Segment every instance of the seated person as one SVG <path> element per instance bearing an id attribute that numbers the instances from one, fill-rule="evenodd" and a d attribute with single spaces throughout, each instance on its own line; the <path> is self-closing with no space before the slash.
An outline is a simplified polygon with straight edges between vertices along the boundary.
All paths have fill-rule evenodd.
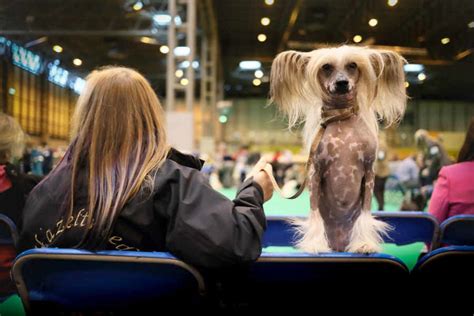
<path id="1" fill-rule="evenodd" d="M 167 145 L 163 110 L 155 93 L 144 77 L 134 70 L 121 67 L 109 67 L 93 72 L 88 76 L 85 89 L 79 98 L 73 120 L 72 141 L 62 161 L 31 193 L 25 206 L 22 229 L 19 242 L 21 249 L 40 247 L 80 248 L 91 250 L 109 249 L 135 251 L 168 251 L 186 262 L 201 267 L 216 268 L 252 262 L 258 258 L 261 252 L 262 235 L 267 225 L 262 204 L 271 197 L 273 188 L 267 174 L 260 170 L 266 165 L 265 161 L 260 161 L 248 179 L 239 187 L 236 198 L 232 201 L 212 189 L 206 178 L 199 170 L 202 166 L 201 161 L 173 150 Z"/>
<path id="2" fill-rule="evenodd" d="M 11 219 L 19 229 L 23 208 L 28 194 L 39 181 L 38 177 L 21 173 L 18 167 L 12 164 L 13 160 L 22 156 L 24 141 L 24 134 L 19 124 L 12 117 L 0 112 L 0 213 Z M 11 291 L 14 286 L 10 280 L 9 273 L 13 260 L 16 256 L 16 252 L 13 245 L 10 241 L 8 244 L 0 243 L 0 295 L 6 291 Z M 0 239 L 10 240 L 10 236 L 4 235 L 10 232 L 1 232 Z"/>
<path id="3" fill-rule="evenodd" d="M 474 176 L 474 116 L 470 122 L 464 143 L 458 156 L 458 162 L 452 165 L 446 166 L 441 168 L 440 172 L 431 197 L 429 208 L 429 212 L 435 216 L 440 223 L 452 216 L 464 214 L 474 214 L 474 187 L 472 183 Z"/>

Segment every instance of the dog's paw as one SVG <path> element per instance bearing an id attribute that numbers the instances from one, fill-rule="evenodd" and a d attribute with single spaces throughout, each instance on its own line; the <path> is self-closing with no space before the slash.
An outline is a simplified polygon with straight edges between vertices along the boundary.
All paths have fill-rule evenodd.
<path id="1" fill-rule="evenodd" d="M 380 252 L 380 247 L 375 245 L 366 244 L 362 244 L 351 251 L 349 250 L 351 252 L 366 254 L 369 253 L 376 253 Z"/>

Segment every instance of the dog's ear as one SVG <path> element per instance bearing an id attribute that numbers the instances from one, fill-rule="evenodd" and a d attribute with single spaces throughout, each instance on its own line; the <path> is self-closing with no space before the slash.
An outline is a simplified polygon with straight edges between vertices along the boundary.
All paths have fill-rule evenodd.
<path id="1" fill-rule="evenodd" d="M 380 118 L 384 119 L 387 125 L 398 122 L 404 114 L 407 99 L 405 83 L 405 76 L 403 67 L 406 61 L 402 56 L 395 52 L 386 50 L 373 50 L 369 56 L 372 67 L 377 77 L 376 82 L 373 104 L 375 110 Z"/>
<path id="2" fill-rule="evenodd" d="M 286 51 L 277 55 L 272 64 L 270 79 L 270 101 L 277 104 L 284 113 L 288 115 L 290 127 L 294 126 L 304 114 L 304 108 L 308 101 L 308 92 L 306 86 L 306 68 L 310 57 L 308 53 L 293 51 Z"/>

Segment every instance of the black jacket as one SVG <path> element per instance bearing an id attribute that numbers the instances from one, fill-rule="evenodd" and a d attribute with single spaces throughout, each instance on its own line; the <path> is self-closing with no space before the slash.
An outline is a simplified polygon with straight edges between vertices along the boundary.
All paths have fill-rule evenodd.
<path id="1" fill-rule="evenodd" d="M 18 229 L 20 229 L 22 213 L 23 208 L 28 195 L 30 192 L 41 179 L 41 177 L 21 173 L 18 168 L 13 165 L 8 163 L 5 166 L 6 175 L 12 184 L 12 188 L 0 193 L 0 213 L 9 217 L 16 225 Z"/>
<path id="2" fill-rule="evenodd" d="M 199 170 L 203 163 L 193 157 L 185 155 L 173 150 L 156 173 L 153 194 L 139 194 L 127 203 L 119 215 L 105 249 L 152 251 L 169 251 L 186 262 L 203 267 L 222 267 L 255 261 L 261 253 L 261 242 L 266 223 L 263 207 L 263 191 L 251 178 L 241 185 L 235 199 L 231 201 L 211 188 L 203 174 Z M 79 186 L 75 201 L 78 211 L 68 220 L 62 219 L 60 209 L 64 209 L 65 197 L 70 184 L 71 166 L 66 158 L 51 174 L 32 191 L 25 206 L 22 229 L 19 244 L 20 250 L 36 247 L 71 247 L 77 244 L 84 234 L 87 212 L 83 209 L 87 202 L 87 186 Z"/>

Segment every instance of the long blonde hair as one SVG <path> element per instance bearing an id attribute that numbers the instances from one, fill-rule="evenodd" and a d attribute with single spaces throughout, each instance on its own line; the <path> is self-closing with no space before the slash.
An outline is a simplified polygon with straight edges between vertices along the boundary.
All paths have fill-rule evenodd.
<path id="1" fill-rule="evenodd" d="M 81 166 L 86 165 L 88 198 L 87 205 L 87 217 L 86 232 L 78 247 L 96 248 L 106 241 L 121 210 L 145 185 L 151 190 L 153 175 L 166 158 L 169 148 L 166 142 L 163 110 L 157 97 L 147 80 L 135 70 L 123 67 L 106 67 L 91 73 L 87 79 L 85 88 L 78 100 L 72 123 L 72 152 L 70 157 L 72 169 L 68 219 L 73 215 L 78 173 L 86 171 Z"/>

